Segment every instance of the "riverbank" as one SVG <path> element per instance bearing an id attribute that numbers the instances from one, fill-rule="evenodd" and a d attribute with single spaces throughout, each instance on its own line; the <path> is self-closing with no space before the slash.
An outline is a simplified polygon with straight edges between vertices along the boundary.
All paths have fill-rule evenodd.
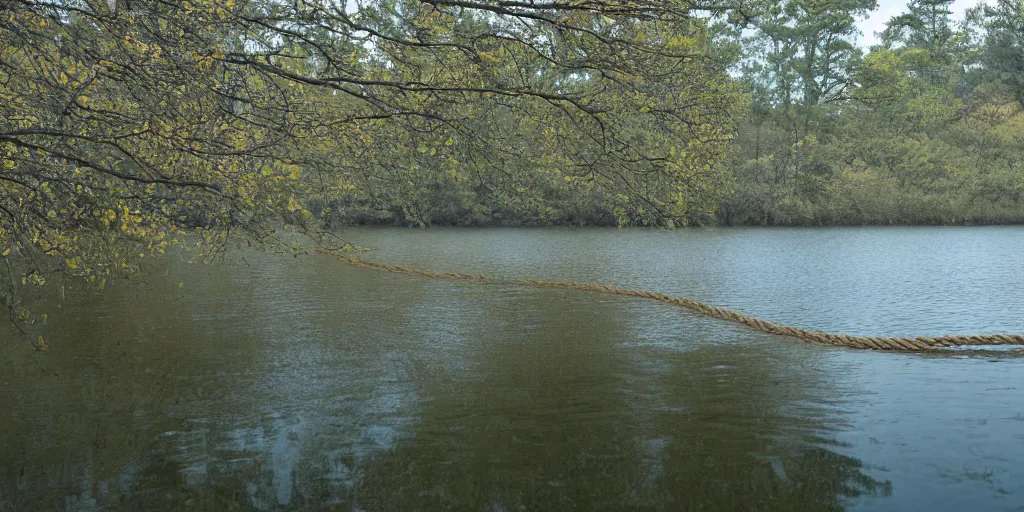
<path id="1" fill-rule="evenodd" d="M 693 208 L 683 219 L 673 219 L 672 226 L 969 226 L 1024 224 L 1024 200 L 1015 200 L 1013 194 L 998 198 L 963 195 L 953 197 L 923 194 L 886 187 L 878 189 L 866 186 L 838 187 L 827 195 L 812 201 L 779 189 L 740 187 L 732 194 L 720 199 L 716 208 L 705 211 Z M 540 227 L 571 226 L 575 227 L 664 226 L 650 210 L 624 203 L 597 190 L 569 197 L 560 191 L 526 192 L 515 196 L 507 194 L 463 194 L 452 200 L 429 199 L 413 207 L 400 202 L 343 200 L 324 202 L 313 199 L 308 202 L 308 209 L 330 227 L 354 226 L 443 227 Z"/>
<path id="2" fill-rule="evenodd" d="M 1024 225 L 1024 212 L 1014 215 L 987 217 L 932 217 L 890 218 L 874 217 L 858 218 L 797 217 L 787 216 L 761 215 L 731 216 L 726 218 L 722 215 L 690 220 L 686 226 L 701 227 L 867 227 L 902 226 L 906 227 L 923 226 L 977 226 Z M 428 221 L 413 220 L 399 216 L 377 216 L 359 215 L 337 216 L 329 220 L 329 227 L 338 228 L 355 226 L 364 227 L 422 227 L 477 228 L 496 227 L 507 228 L 566 227 L 645 227 L 630 223 L 623 225 L 617 221 L 612 213 L 596 218 L 564 219 L 546 219 L 539 216 L 516 219 L 498 219 L 477 217 L 465 219 L 432 219 Z"/>

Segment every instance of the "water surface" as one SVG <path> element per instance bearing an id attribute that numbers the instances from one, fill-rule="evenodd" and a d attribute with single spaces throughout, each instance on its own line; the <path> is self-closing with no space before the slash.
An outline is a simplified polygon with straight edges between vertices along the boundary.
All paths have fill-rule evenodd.
<path id="1" fill-rule="evenodd" d="M 577 509 L 757 510 L 1024 510 L 1024 359 L 1012 354 L 923 356 L 815 347 L 791 339 L 771 337 L 655 302 L 572 291 L 428 280 L 347 267 L 328 257 L 268 255 L 237 249 L 222 263 L 197 267 L 171 261 L 141 282 L 114 284 L 101 294 L 69 289 L 47 302 L 49 351 L 39 354 L 18 338 L 0 347 L 0 510 L 178 509 L 501 510 Z M 691 297 L 774 321 L 829 331 L 892 336 L 1024 331 L 1024 228 L 988 228 L 617 230 L 350 230 L 344 237 L 377 249 L 372 258 L 431 269 L 524 278 L 594 281 Z"/>

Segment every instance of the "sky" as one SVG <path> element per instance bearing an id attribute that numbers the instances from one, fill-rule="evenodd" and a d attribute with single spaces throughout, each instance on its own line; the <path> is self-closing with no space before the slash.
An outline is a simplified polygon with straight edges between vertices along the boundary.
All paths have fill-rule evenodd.
<path id="1" fill-rule="evenodd" d="M 864 47 L 879 43 L 879 39 L 873 33 L 880 32 L 885 29 L 885 24 L 893 17 L 906 11 L 907 0 L 878 0 L 879 7 L 866 20 L 862 20 L 859 25 L 863 35 L 861 41 Z M 954 20 L 962 20 L 966 9 L 976 5 L 982 0 L 956 0 L 951 6 Z M 991 5 L 995 4 L 995 0 L 984 0 Z"/>

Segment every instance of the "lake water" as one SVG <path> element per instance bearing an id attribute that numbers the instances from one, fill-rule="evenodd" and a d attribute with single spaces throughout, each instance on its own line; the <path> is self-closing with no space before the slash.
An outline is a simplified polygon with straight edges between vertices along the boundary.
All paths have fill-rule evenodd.
<path id="1" fill-rule="evenodd" d="M 8 331 L 0 348 L 0 510 L 246 509 L 467 510 L 663 509 L 668 510 L 1024 510 L 1024 357 L 1014 353 L 921 355 L 826 348 L 762 334 L 657 302 L 574 291 L 423 279 L 352 268 L 326 256 L 269 255 L 238 249 L 220 263 L 200 267 L 171 260 L 140 282 L 111 284 L 102 294 L 68 289 L 47 302 L 49 351 L 40 353 Z M 885 336 L 999 332 L 1024 333 L 1024 227 L 975 228 L 614 230 L 349 230 L 346 239 L 378 250 L 367 257 L 429 269 L 521 278 L 600 282 L 694 298 L 774 321 L 812 329 Z"/>

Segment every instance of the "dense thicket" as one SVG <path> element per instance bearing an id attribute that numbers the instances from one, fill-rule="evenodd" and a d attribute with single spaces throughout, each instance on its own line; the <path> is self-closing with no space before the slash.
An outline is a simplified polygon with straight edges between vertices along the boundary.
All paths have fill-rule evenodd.
<path id="1" fill-rule="evenodd" d="M 874 1 L 784 1 L 754 21 L 751 30 L 729 40 L 742 50 L 736 71 L 751 96 L 751 104 L 738 129 L 737 153 L 731 162 L 735 192 L 720 206 L 720 221 L 739 224 L 851 224 L 1024 222 L 1024 1 L 1000 0 L 994 5 L 973 8 L 962 23 L 951 22 L 950 0 L 912 0 L 905 14 L 892 19 L 881 36 L 882 42 L 865 53 L 851 43 L 856 32 L 854 21 L 874 7 Z"/>

